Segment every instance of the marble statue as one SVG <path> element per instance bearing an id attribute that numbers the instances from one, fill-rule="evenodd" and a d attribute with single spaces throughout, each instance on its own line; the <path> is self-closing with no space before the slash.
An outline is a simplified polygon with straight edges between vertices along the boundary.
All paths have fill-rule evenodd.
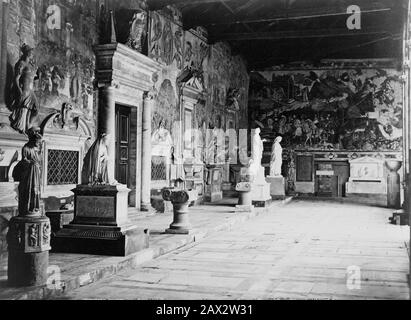
<path id="1" fill-rule="evenodd" d="M 108 170 L 108 162 L 109 160 L 107 143 L 108 145 L 108 135 L 102 134 L 94 143 L 89 149 L 85 158 L 82 173 L 82 185 L 105 185 L 110 184 Z"/>
<path id="2" fill-rule="evenodd" d="M 33 85 L 36 72 L 32 62 L 34 49 L 24 44 L 21 49 L 23 54 L 16 64 L 15 67 L 15 71 L 12 88 L 12 102 L 9 108 L 12 112 L 9 118 L 11 126 L 13 129 L 23 134 L 27 134 L 28 130 L 31 126 L 33 118 L 37 115 L 39 106 L 33 89 Z"/>
<path id="3" fill-rule="evenodd" d="M 270 176 L 282 176 L 282 154 L 283 150 L 281 145 L 282 137 L 278 136 L 274 141 L 272 149 L 270 165 Z"/>
<path id="4" fill-rule="evenodd" d="M 263 153 L 264 149 L 263 145 L 263 141 L 260 136 L 261 130 L 260 128 L 256 128 L 252 139 L 252 150 L 251 159 L 249 164 L 250 174 L 253 175 L 257 175 L 262 166 L 261 167 Z"/>
<path id="5" fill-rule="evenodd" d="M 40 209 L 40 192 L 41 170 L 41 149 L 42 137 L 38 128 L 30 128 L 27 132 L 29 139 L 28 143 L 22 148 L 22 160 L 18 163 L 13 172 L 13 177 L 15 181 L 19 182 L 18 191 L 18 208 L 20 216 L 37 216 L 41 214 Z"/>

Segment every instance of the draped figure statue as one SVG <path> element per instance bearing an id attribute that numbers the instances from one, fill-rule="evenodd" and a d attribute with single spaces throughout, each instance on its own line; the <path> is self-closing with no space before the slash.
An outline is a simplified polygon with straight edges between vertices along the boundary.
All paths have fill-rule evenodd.
<path id="1" fill-rule="evenodd" d="M 15 166 L 13 173 L 13 179 L 19 183 L 18 190 L 18 208 L 20 216 L 36 216 L 41 214 L 40 209 L 40 192 L 41 170 L 41 154 L 40 156 L 41 149 L 42 137 L 38 129 L 30 128 L 27 132 L 30 141 L 22 147 L 22 160 Z"/>
<path id="2" fill-rule="evenodd" d="M 82 173 L 82 185 L 101 185 L 110 184 L 108 172 L 108 162 L 109 160 L 107 144 L 107 134 L 102 134 L 94 143 L 90 148 L 87 153 L 84 159 L 84 163 Z"/>
<path id="3" fill-rule="evenodd" d="M 281 145 L 282 137 L 278 136 L 274 141 L 272 149 L 270 165 L 270 176 L 282 176 L 282 154 L 283 150 Z"/>
<path id="4" fill-rule="evenodd" d="M 252 140 L 252 151 L 251 158 L 249 166 L 250 174 L 256 176 L 261 168 L 262 158 L 264 149 L 263 144 L 263 142 L 260 136 L 261 130 L 262 129 L 259 128 L 255 129 L 254 134 Z"/>

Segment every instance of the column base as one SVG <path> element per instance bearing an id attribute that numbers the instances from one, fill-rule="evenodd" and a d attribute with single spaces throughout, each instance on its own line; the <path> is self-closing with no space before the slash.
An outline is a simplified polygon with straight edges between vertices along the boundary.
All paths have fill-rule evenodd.
<path id="1" fill-rule="evenodd" d="M 127 256 L 136 252 L 140 251 L 149 247 L 149 230 L 139 228 L 135 226 L 121 227 L 87 226 L 88 225 L 70 225 L 65 227 L 52 238 L 52 252 L 68 253 L 88 254 L 110 256 Z"/>

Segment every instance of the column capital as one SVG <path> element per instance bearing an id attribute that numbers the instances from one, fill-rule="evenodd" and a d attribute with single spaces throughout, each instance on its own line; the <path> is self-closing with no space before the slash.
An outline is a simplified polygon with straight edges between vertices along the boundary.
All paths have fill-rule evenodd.
<path id="1" fill-rule="evenodd" d="M 153 90 L 149 90 L 151 91 L 145 91 L 143 95 L 143 100 L 146 101 L 153 101 L 156 97 L 156 92 Z"/>

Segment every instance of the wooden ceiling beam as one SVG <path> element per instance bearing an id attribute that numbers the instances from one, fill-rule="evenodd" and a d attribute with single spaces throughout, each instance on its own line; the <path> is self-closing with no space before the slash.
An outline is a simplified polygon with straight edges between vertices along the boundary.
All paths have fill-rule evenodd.
<path id="1" fill-rule="evenodd" d="M 376 35 L 392 35 L 391 31 L 386 30 L 379 28 L 364 28 L 360 30 L 349 30 L 346 28 L 339 28 L 335 29 L 326 29 L 304 30 L 283 31 L 265 32 L 241 33 L 230 33 L 214 35 L 210 35 L 210 41 L 211 43 L 219 41 L 237 41 L 260 40 L 277 40 L 292 39 L 313 38 L 348 37 L 353 36 Z"/>

